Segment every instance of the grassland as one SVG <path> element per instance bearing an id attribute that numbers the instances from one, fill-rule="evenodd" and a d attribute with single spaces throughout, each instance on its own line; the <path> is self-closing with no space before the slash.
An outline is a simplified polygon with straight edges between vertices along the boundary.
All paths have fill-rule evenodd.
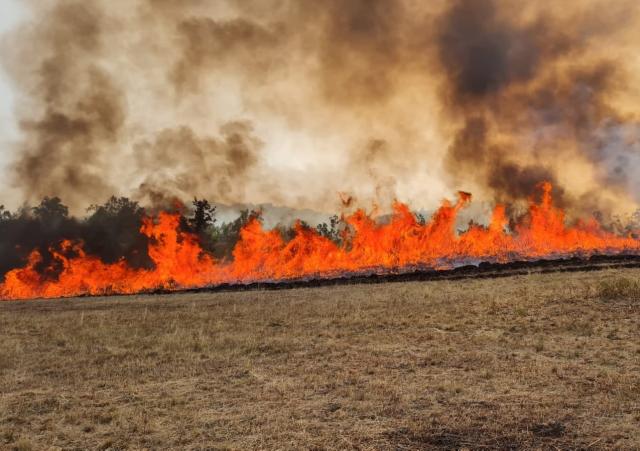
<path id="1" fill-rule="evenodd" d="M 0 303 L 0 449 L 387 449 L 391 450 L 457 448 L 632 449 L 640 446 L 640 270 L 612 270 L 590 273 L 531 275 L 501 279 L 402 283 L 260 292 L 193 294 Z"/>

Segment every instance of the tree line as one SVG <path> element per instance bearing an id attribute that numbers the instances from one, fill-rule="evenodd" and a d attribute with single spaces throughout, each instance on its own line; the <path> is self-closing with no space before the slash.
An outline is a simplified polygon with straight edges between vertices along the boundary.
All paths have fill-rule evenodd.
<path id="1" fill-rule="evenodd" d="M 36 207 L 24 206 L 13 212 L 0 205 L 0 278 L 14 268 L 22 267 L 31 251 L 38 250 L 43 257 L 37 268 L 43 275 L 50 271 L 53 278 L 61 268 L 57 267 L 60 263 L 54 259 L 51 250 L 56 248 L 62 240 L 82 241 L 85 253 L 99 257 L 104 263 L 114 263 L 124 258 L 132 268 L 151 268 L 153 264 L 147 253 L 149 238 L 140 232 L 144 218 L 152 213 L 129 198 L 113 196 L 102 205 L 90 205 L 84 218 L 70 216 L 68 207 L 57 197 L 45 197 Z M 207 200 L 195 198 L 190 206 L 175 209 L 180 216 L 180 227 L 182 231 L 194 234 L 198 237 L 202 249 L 218 259 L 231 259 L 233 249 L 239 238 L 240 229 L 252 219 L 260 219 L 260 211 L 243 210 L 237 218 L 231 222 L 219 223 L 216 218 L 216 207 Z M 341 242 L 345 223 L 337 216 L 332 216 L 328 223 L 318 224 L 315 231 L 337 243 Z M 293 227 L 277 226 L 284 239 L 291 239 L 294 234 Z M 303 222 L 302 227 L 311 227 Z"/>

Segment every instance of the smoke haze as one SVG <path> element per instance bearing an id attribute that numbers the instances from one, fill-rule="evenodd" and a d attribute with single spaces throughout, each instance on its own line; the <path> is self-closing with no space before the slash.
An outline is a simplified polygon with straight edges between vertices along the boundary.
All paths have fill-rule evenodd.
<path id="1" fill-rule="evenodd" d="M 161 203 L 173 198 L 189 199 L 196 196 L 227 203 L 266 203 L 327 211 L 341 209 L 340 193 L 350 193 L 360 205 L 388 205 L 395 197 L 418 209 L 432 207 L 461 188 L 484 201 L 523 201 L 540 181 L 552 181 L 557 199 L 572 212 L 626 213 L 635 210 L 640 199 L 640 129 L 637 112 L 640 65 L 638 2 L 630 1 L 521 2 L 496 0 L 419 2 L 410 0 L 249 0 L 223 1 L 115 0 L 110 2 L 70 0 L 28 1 L 34 18 L 4 40 L 3 60 L 22 99 L 17 109 L 22 139 L 11 151 L 12 161 L 4 178 L 21 193 L 17 202 L 36 202 L 44 196 L 58 196 L 76 210 L 114 195 L 126 195 L 145 203 Z"/>

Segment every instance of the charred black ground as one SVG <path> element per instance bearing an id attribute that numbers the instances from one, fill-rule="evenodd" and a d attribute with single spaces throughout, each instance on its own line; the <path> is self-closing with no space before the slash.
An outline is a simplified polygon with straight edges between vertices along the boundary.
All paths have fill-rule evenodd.
<path id="1" fill-rule="evenodd" d="M 562 273 L 601 271 L 620 269 L 640 268 L 640 255 L 594 255 L 589 257 L 578 257 L 551 259 L 543 259 L 532 261 L 517 261 L 506 263 L 495 263 L 483 262 L 477 265 L 466 265 L 444 270 L 422 269 L 401 269 L 382 271 L 373 270 L 335 276 L 325 276 L 243 283 L 230 283 L 186 289 L 160 289 L 140 292 L 139 295 L 173 295 L 177 293 L 239 292 L 243 291 L 284 290 L 349 285 L 397 283 L 403 282 L 476 279 L 491 279 L 512 277 L 533 274 Z M 118 294 L 101 294 L 100 297 L 109 296 L 121 296 Z M 93 297 L 88 294 L 77 297 Z"/>
<path id="2" fill-rule="evenodd" d="M 453 269 L 439 270 L 427 269 L 405 270 L 399 269 L 395 272 L 376 273 L 374 269 L 368 273 L 363 272 L 332 277 L 325 277 L 272 281 L 265 281 L 250 283 L 228 284 L 177 291 L 182 292 L 209 292 L 255 290 L 277 290 L 342 285 L 371 284 L 418 281 L 449 280 L 493 278 L 509 277 L 536 273 L 575 272 L 599 271 L 608 269 L 635 268 L 640 267 L 640 255 L 594 255 L 589 257 L 577 257 L 553 259 L 544 259 L 532 261 L 518 261 L 506 263 L 495 263 L 483 262 L 477 265 L 465 265 Z M 155 290 L 150 294 L 175 293 L 170 290 Z"/>

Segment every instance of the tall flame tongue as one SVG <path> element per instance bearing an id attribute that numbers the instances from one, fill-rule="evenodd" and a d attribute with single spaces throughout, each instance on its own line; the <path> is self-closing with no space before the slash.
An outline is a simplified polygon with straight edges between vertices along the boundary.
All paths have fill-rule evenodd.
<path id="1" fill-rule="evenodd" d="M 0 297 L 4 299 L 20 299 L 141 292 L 154 289 L 175 289 L 206 286 L 229 282 L 243 282 L 311 277 L 326 277 L 366 270 L 393 271 L 416 266 L 444 269 L 471 259 L 504 262 L 514 260 L 581 254 L 635 252 L 640 251 L 640 240 L 630 237 L 623 237 L 604 231 L 596 221 L 580 222 L 571 227 L 565 226 L 563 211 L 553 206 L 550 183 L 542 183 L 542 201 L 531 202 L 526 222 L 516 226 L 512 234 L 505 232 L 507 221 L 504 207 L 498 204 L 488 227 L 473 225 L 465 232 L 456 235 L 455 226 L 457 214 L 470 200 L 470 194 L 461 192 L 456 204 L 445 201 L 427 224 L 420 224 L 406 205 L 396 202 L 391 222 L 379 225 L 361 209 L 345 219 L 352 231 L 340 246 L 299 223 L 295 225 L 295 237 L 286 242 L 278 231 L 264 231 L 258 219 L 252 219 L 241 231 L 231 262 L 217 262 L 200 248 L 196 237 L 179 230 L 179 215 L 161 212 L 156 219 L 146 218 L 140 231 L 150 238 L 148 253 L 154 264 L 154 269 L 133 269 L 124 260 L 114 264 L 105 264 L 95 257 L 85 254 L 80 243 L 64 241 L 51 250 L 59 274 L 55 279 L 45 275 L 54 272 L 53 266 L 44 271 L 36 271 L 43 257 L 33 250 L 25 267 L 9 271 L 0 287 Z"/>

